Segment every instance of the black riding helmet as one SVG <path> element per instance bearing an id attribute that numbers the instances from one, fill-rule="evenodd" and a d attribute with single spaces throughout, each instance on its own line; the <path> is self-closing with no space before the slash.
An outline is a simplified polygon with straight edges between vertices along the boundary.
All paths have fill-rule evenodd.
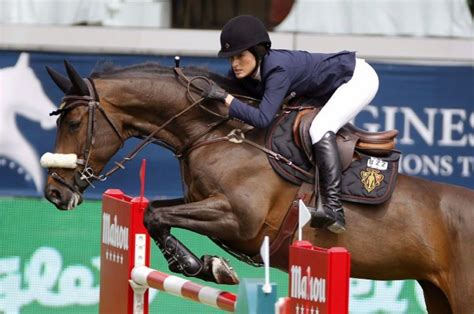
<path id="1" fill-rule="evenodd" d="M 272 45 L 267 31 L 263 23 L 258 19 L 249 15 L 242 15 L 230 19 L 224 26 L 220 34 L 221 49 L 218 54 L 218 57 L 223 58 L 228 58 L 236 55 L 248 49 L 258 45 L 262 45 L 268 49 Z"/>

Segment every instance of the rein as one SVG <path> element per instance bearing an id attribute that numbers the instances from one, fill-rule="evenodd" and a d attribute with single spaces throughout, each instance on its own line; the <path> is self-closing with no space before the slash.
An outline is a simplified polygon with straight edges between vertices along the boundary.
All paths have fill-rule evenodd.
<path id="1" fill-rule="evenodd" d="M 177 156 L 181 156 L 192 143 L 215 128 L 221 125 L 230 119 L 212 111 L 200 104 L 206 99 L 202 97 L 196 100 L 192 95 L 192 88 L 199 92 L 203 90 L 192 82 L 198 79 L 203 79 L 210 85 L 209 79 L 203 76 L 199 76 L 188 79 L 179 67 L 174 68 L 179 78 L 183 79 L 187 84 L 187 94 L 193 103 L 169 119 L 160 126 L 155 129 L 148 135 L 125 157 L 121 161 L 115 162 L 115 166 L 104 174 L 100 175 L 96 175 L 92 167 L 89 166 L 89 159 L 91 154 L 94 141 L 95 121 L 95 109 L 98 109 L 121 141 L 121 147 L 123 147 L 124 141 L 113 121 L 109 117 L 101 105 L 92 80 L 90 78 L 83 80 L 86 82 L 90 95 L 76 96 L 65 96 L 59 109 L 49 115 L 56 115 L 72 109 L 78 106 L 88 106 L 88 120 L 86 144 L 83 154 L 84 159 L 78 159 L 77 164 L 83 166 L 83 170 L 75 173 L 74 178 L 74 185 L 69 184 L 60 175 L 55 172 L 50 172 L 50 175 L 57 181 L 72 191 L 80 194 L 79 188 L 84 188 L 88 185 L 94 187 L 92 181 L 96 180 L 100 181 L 104 181 L 115 172 L 120 169 L 125 169 L 124 164 L 130 161 L 149 144 L 154 142 L 154 136 L 175 120 L 189 111 L 199 105 L 203 109 L 212 114 L 222 119 L 212 124 L 205 130 L 196 136 L 190 139 L 179 151 Z"/>
<path id="2" fill-rule="evenodd" d="M 278 153 L 252 141 L 245 138 L 245 132 L 240 129 L 234 129 L 225 136 L 218 137 L 204 141 L 198 142 L 195 141 L 213 129 L 228 121 L 230 119 L 224 117 L 224 119 L 213 124 L 201 134 L 191 139 L 176 153 L 176 157 L 181 158 L 184 154 L 188 154 L 195 149 L 204 146 L 220 142 L 228 141 L 237 144 L 245 143 L 264 152 L 266 154 L 271 158 L 285 163 L 289 166 L 302 173 L 307 176 L 311 175 L 310 173 L 293 163 L 293 161 Z M 295 97 L 295 93 L 291 92 L 283 101 L 283 106 L 285 110 L 301 110 L 307 108 L 302 106 L 287 106 L 286 104 Z M 179 68 L 180 71 L 183 78 L 187 79 Z M 251 100 L 256 100 L 254 98 L 243 96 Z M 242 97 L 242 95 L 234 95 L 234 97 Z"/>
<path id="3" fill-rule="evenodd" d="M 103 175 L 105 179 L 116 171 L 120 169 L 125 169 L 124 164 L 129 161 L 136 157 L 136 155 L 144 149 L 149 144 L 154 142 L 154 137 L 158 132 L 162 130 L 172 122 L 178 118 L 198 105 L 200 105 L 205 99 L 202 97 L 196 100 L 192 96 L 191 91 L 191 87 L 198 89 L 200 89 L 196 86 L 192 86 L 192 81 L 188 80 L 187 92 L 189 96 L 193 101 L 191 105 L 173 116 L 161 125 L 154 130 L 148 135 L 125 157 L 119 162 L 115 162 L 115 166 Z"/>

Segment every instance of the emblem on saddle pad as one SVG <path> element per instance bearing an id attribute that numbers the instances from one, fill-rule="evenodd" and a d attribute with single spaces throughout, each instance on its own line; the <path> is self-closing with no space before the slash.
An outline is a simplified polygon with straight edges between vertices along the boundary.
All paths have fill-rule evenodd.
<path id="1" fill-rule="evenodd" d="M 361 182 L 364 186 L 364 187 L 369 193 L 373 191 L 376 187 L 380 186 L 380 185 L 384 178 L 384 175 L 380 173 L 380 170 L 369 168 L 367 168 L 365 172 L 363 169 L 360 173 L 361 177 Z"/>

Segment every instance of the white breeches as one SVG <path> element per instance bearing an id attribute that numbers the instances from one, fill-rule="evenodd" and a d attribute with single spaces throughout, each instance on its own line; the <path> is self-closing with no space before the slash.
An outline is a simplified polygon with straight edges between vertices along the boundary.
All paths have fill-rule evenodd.
<path id="1" fill-rule="evenodd" d="M 311 138 L 313 144 L 317 143 L 329 130 L 335 133 L 343 126 L 357 115 L 374 97 L 377 92 L 379 84 L 378 76 L 375 71 L 365 60 L 356 58 L 356 62 L 354 72 L 352 78 L 346 83 L 337 88 L 331 97 L 314 119 L 309 130 Z"/>

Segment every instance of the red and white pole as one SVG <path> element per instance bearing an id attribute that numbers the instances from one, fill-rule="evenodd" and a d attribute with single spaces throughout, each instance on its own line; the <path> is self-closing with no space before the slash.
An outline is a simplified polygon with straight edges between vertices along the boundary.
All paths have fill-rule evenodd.
<path id="1" fill-rule="evenodd" d="M 144 266 L 134 267 L 132 271 L 131 277 L 134 282 L 142 286 L 149 287 L 160 290 L 173 295 L 185 298 L 210 306 L 223 310 L 231 312 L 235 311 L 237 297 L 235 294 L 207 286 L 203 286 L 182 278 L 164 273 Z"/>

